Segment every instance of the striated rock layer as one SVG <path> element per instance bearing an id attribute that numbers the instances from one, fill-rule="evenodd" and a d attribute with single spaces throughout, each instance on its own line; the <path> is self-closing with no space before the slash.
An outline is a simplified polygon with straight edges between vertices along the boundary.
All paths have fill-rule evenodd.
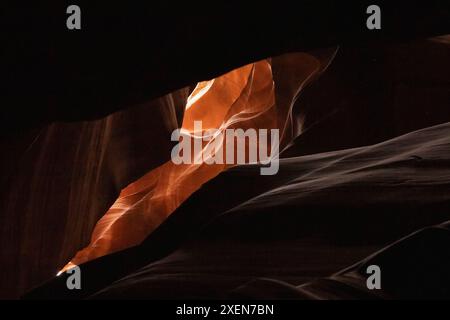
<path id="1" fill-rule="evenodd" d="M 2 150 L 8 150 L 2 157 L 1 231 L 1 296 L 16 297 L 25 290 L 53 276 L 77 251 L 90 244 L 93 228 L 118 197 L 121 190 L 169 160 L 171 147 L 170 133 L 181 124 L 189 90 L 184 89 L 158 99 L 98 121 L 67 124 L 55 123 L 41 130 L 25 132 L 15 139 L 2 139 Z M 301 90 L 298 99 L 294 99 L 306 75 L 327 59 L 334 49 L 292 55 L 272 59 L 272 76 L 275 83 L 274 92 L 275 105 L 284 106 L 277 128 L 286 122 L 285 144 L 301 133 L 283 153 L 282 157 L 295 159 L 299 156 L 375 144 L 408 132 L 450 121 L 448 102 L 450 98 L 448 73 L 449 63 L 448 36 L 435 40 L 420 40 L 402 43 L 374 43 L 340 47 L 327 70 Z M 192 206 L 184 218 L 180 218 L 181 207 L 174 212 L 175 220 L 171 217 L 146 238 L 146 234 L 155 228 L 165 216 L 142 232 L 136 242 L 145 239 L 141 246 L 98 259 L 83 265 L 83 270 L 98 266 L 96 276 L 86 281 L 92 293 L 147 263 L 149 259 L 161 258 L 171 252 L 185 231 L 197 231 L 199 216 L 223 212 L 295 178 L 290 172 L 282 169 L 275 179 L 259 177 L 259 170 L 246 168 L 235 180 L 228 180 L 228 171 L 215 177 L 204 187 L 193 185 L 189 193 L 198 188 L 181 206 Z M 391 214 L 393 228 L 378 232 L 390 237 L 382 244 L 374 244 L 377 248 L 426 224 L 442 222 L 431 217 L 429 221 L 402 219 L 398 224 Z M 416 164 L 417 174 L 430 174 L 430 179 L 439 178 L 446 161 L 436 161 L 428 167 L 417 167 L 423 156 L 408 153 L 407 163 Z M 324 276 L 362 258 L 375 248 L 365 246 L 359 254 L 353 248 L 343 248 L 342 258 L 350 257 L 320 274 Z M 352 224 L 337 224 L 333 220 L 328 229 L 341 228 L 361 242 L 359 228 L 349 228 Z M 363 188 L 356 188 L 369 203 L 384 197 Z M 424 212 L 443 212 L 444 207 L 430 203 L 417 207 Z M 441 186 L 427 190 L 429 199 L 438 201 Z M 311 187 L 326 189 L 320 182 L 331 182 L 325 178 L 310 182 Z M 125 247 L 129 244 L 103 249 L 101 254 Z M 199 193 L 211 195 L 194 204 Z M 178 221 L 179 228 L 172 229 L 172 221 Z M 229 174 L 233 177 L 240 169 L 233 169 Z M 328 200 L 329 195 L 322 195 L 317 199 Z M 134 252 L 133 258 L 117 259 L 126 256 Z M 377 208 L 371 211 L 371 216 L 382 210 Z M 405 172 L 399 169 L 396 180 Z M 321 257 L 329 255 L 329 247 Z M 311 230 L 318 228 L 318 223 L 311 226 Z M 147 211 L 142 210 L 137 215 L 145 215 Z M 405 146 L 412 142 L 402 139 Z M 343 177 L 332 172 L 337 179 Z M 111 270 L 100 276 L 105 269 Z"/>

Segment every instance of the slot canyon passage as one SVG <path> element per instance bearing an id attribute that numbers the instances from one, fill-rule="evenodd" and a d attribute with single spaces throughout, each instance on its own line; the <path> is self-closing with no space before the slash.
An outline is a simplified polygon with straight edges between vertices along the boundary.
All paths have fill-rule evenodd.
<path id="1" fill-rule="evenodd" d="M 337 49 L 330 49 L 331 53 L 325 53 L 321 56 L 303 53 L 291 54 L 275 58 L 271 61 L 265 60 L 241 67 L 218 78 L 205 82 L 199 83 L 187 100 L 182 126 L 191 135 L 202 133 L 194 131 L 194 121 L 201 121 L 203 130 L 216 129 L 222 131 L 232 128 L 246 129 L 278 129 L 282 132 L 281 148 L 301 131 L 301 122 L 296 128 L 292 122 L 291 114 L 292 102 L 303 86 L 316 77 L 327 67 Z M 204 162 L 200 164 L 176 164 L 170 161 L 148 173 L 122 190 L 119 197 L 105 215 L 100 220 L 94 229 L 89 246 L 79 252 L 63 270 L 99 257 L 111 253 L 139 244 L 184 201 L 203 184 L 231 165 L 219 163 L 208 164 Z M 217 149 L 209 150 L 208 145 L 212 144 L 214 139 L 203 146 L 201 152 L 205 158 L 218 151 Z M 289 76 L 279 79 L 275 84 L 272 72 L 276 73 L 289 70 Z M 283 98 L 275 102 L 275 86 Z M 242 142 L 247 144 L 246 149 L 255 147 L 248 145 L 250 141 L 243 137 Z M 194 154 L 194 159 L 200 155 Z M 223 140 L 218 142 L 224 144 Z"/>
<path id="2" fill-rule="evenodd" d="M 450 252 L 450 209 L 450 37 L 432 31 L 429 37 L 414 36 L 399 40 L 340 43 L 329 38 L 323 43 L 309 42 L 307 47 L 278 49 L 291 43 L 287 40 L 272 44 L 269 50 L 225 62 L 219 58 L 206 73 L 186 70 L 186 79 L 165 80 L 171 84 L 163 90 L 143 76 L 135 89 L 145 91 L 146 85 L 156 92 L 148 96 L 126 95 L 126 107 L 105 107 L 109 99 L 95 98 L 88 104 L 102 103 L 100 114 L 77 116 L 46 109 L 40 123 L 21 124 L 25 129 L 2 136 L 2 184 L 0 221 L 2 266 L 0 297 L 11 298 L 244 298 L 340 299 L 345 298 L 448 298 L 450 290 Z M 191 135 L 195 135 L 193 123 L 200 120 L 204 129 L 280 129 L 279 171 L 275 176 L 260 175 L 261 165 L 197 164 L 175 165 L 170 159 L 175 142 L 170 139 L 174 130 L 182 128 Z M 382 290 L 373 293 L 365 288 L 365 269 L 373 263 L 384 269 Z M 73 265 L 80 265 L 84 290 L 66 291 L 66 274 L 55 277 L 57 272 L 66 270 Z M 209 155 L 208 143 L 204 143 L 201 153 Z M 111 97 L 119 94 L 111 90 Z"/>

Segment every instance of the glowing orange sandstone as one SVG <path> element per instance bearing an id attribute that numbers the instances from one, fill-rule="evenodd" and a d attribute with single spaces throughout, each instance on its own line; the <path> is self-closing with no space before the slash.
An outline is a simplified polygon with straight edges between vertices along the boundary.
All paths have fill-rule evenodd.
<path id="1" fill-rule="evenodd" d="M 265 60 L 244 66 L 212 80 L 199 83 L 189 98 L 186 107 L 182 128 L 194 135 L 194 121 L 202 121 L 202 130 L 215 129 L 240 128 L 245 130 L 249 128 L 281 129 L 283 145 L 293 136 L 289 133 L 289 122 L 291 102 L 302 86 L 321 70 L 321 62 L 311 55 L 299 53 L 286 56 L 285 61 L 287 83 L 279 86 L 291 99 L 289 103 L 275 105 L 275 87 L 270 60 Z M 205 183 L 230 166 L 230 164 L 182 164 L 176 165 L 171 160 L 163 165 L 149 172 L 144 176 L 123 189 L 118 199 L 98 222 L 93 232 L 89 245 L 77 253 L 73 259 L 64 267 L 63 271 L 75 265 L 139 244 L 194 192 Z M 204 144 L 199 153 L 211 152 Z"/>

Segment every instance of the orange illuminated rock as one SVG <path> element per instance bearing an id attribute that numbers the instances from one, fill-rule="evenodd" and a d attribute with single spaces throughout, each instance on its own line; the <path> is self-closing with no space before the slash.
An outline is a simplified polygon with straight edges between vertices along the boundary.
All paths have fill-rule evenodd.
<path id="1" fill-rule="evenodd" d="M 294 100 L 303 86 L 323 70 L 333 55 L 334 50 L 331 55 L 326 55 L 325 63 L 312 55 L 303 53 L 292 54 L 269 60 L 263 60 L 237 69 L 215 79 L 199 83 L 188 99 L 183 121 L 182 129 L 194 135 L 194 121 L 202 121 L 202 130 L 224 130 L 231 128 L 279 129 L 282 133 L 280 137 L 280 146 L 285 146 L 294 136 L 290 115 Z M 183 164 L 177 165 L 170 161 L 148 173 L 122 190 L 120 196 L 108 211 L 98 222 L 93 232 L 90 244 L 78 253 L 63 270 L 96 258 L 139 244 L 175 210 L 182 203 L 205 183 L 230 166 L 229 164 Z M 274 83 L 274 76 L 271 63 L 277 63 L 279 72 L 285 72 L 284 82 Z M 285 100 L 276 103 L 276 90 L 282 90 Z M 200 153 L 210 152 L 204 143 Z"/>

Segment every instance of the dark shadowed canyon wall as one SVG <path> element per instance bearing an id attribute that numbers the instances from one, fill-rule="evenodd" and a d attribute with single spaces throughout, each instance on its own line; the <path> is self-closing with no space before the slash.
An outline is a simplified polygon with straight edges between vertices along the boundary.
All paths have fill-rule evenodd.
<path id="1" fill-rule="evenodd" d="M 212 8 L 180 4 L 179 10 L 172 10 L 173 3 L 155 3 L 129 8 L 111 3 L 107 8 L 86 4 L 86 29 L 78 34 L 67 34 L 65 27 L 65 4 L 53 7 L 41 4 L 8 8 L 4 23 L 10 27 L 3 41 L 0 76 L 5 84 L 0 100 L 2 125 L 1 138 L 0 252 L 1 256 L 0 297 L 16 297 L 31 287 L 52 276 L 77 250 L 88 242 L 93 226 L 127 184 L 168 160 L 171 148 L 170 133 L 180 125 L 189 89 L 181 89 L 253 61 L 287 52 L 341 46 L 334 62 L 326 73 L 300 96 L 295 110 L 304 133 L 286 154 L 306 154 L 370 144 L 416 129 L 450 120 L 447 108 L 449 99 L 448 79 L 449 41 L 409 40 L 449 33 L 450 10 L 446 10 L 447 1 L 428 1 L 426 6 L 408 6 L 409 1 L 386 1 L 386 28 L 379 33 L 367 33 L 364 18 L 350 19 L 365 11 L 366 1 L 354 6 L 337 1 L 305 1 L 294 5 L 277 3 L 237 9 L 234 4 L 219 3 Z"/>

